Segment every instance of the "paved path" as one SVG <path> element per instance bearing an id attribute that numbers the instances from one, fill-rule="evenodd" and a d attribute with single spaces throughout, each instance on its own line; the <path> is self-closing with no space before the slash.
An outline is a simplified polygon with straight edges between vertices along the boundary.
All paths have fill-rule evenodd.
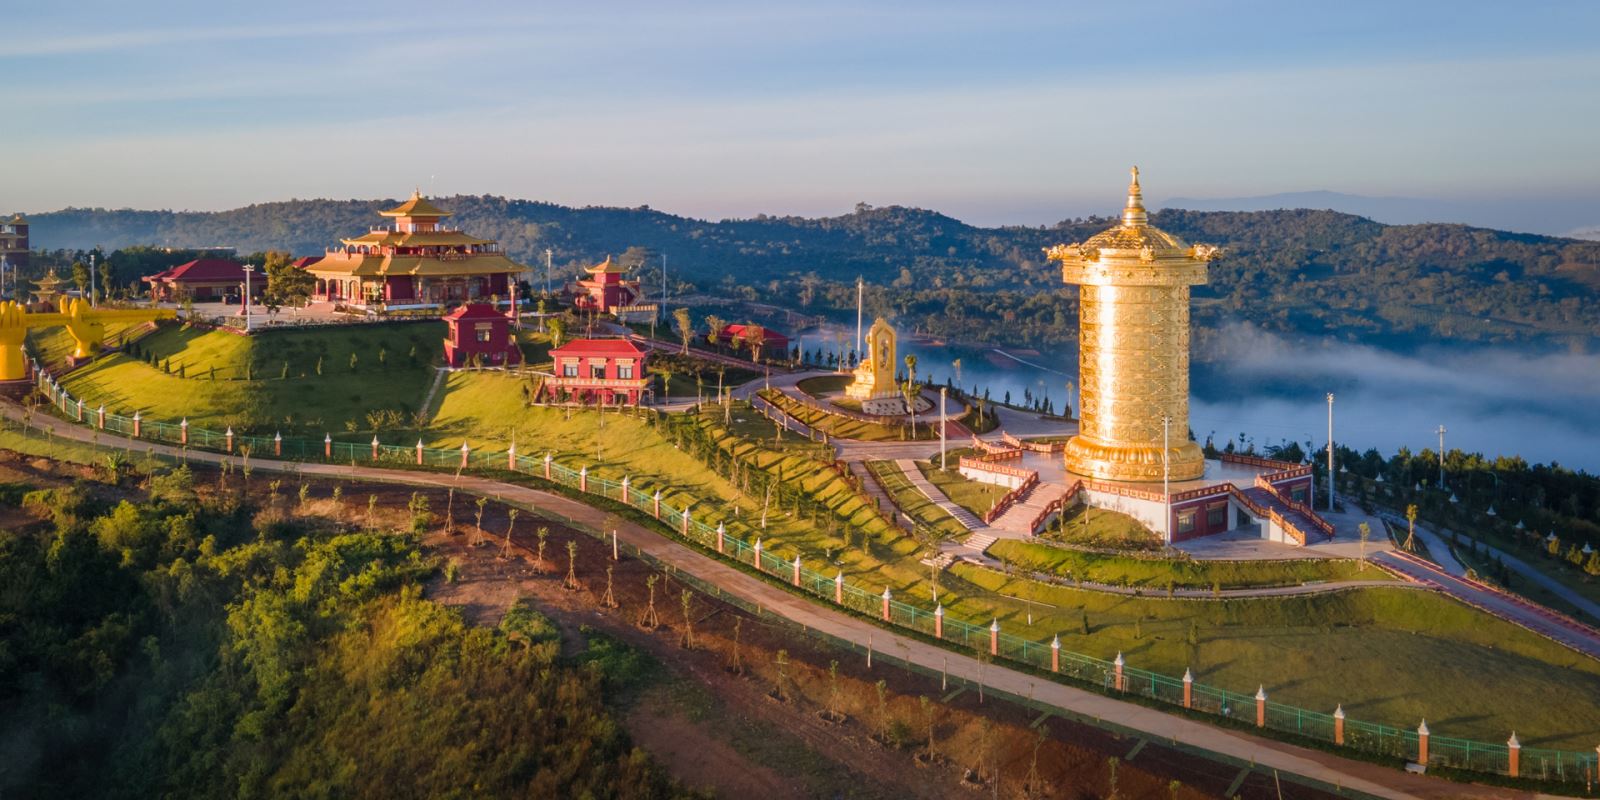
<path id="1" fill-rule="evenodd" d="M 1434 563 L 1402 551 L 1396 550 L 1377 555 L 1374 559 L 1412 579 L 1434 587 L 1463 602 L 1544 636 L 1585 655 L 1600 659 L 1600 631 L 1564 615 L 1515 595 L 1466 578 L 1453 575 Z"/>
<path id="2" fill-rule="evenodd" d="M 1593 601 L 1518 557 L 1479 540 L 1480 547 L 1487 549 L 1490 555 L 1497 557 L 1511 570 L 1519 574 L 1523 579 L 1536 583 L 1579 609 L 1592 620 L 1600 620 L 1600 604 Z M 1437 532 L 1419 522 L 1417 526 L 1417 534 L 1424 542 L 1432 559 L 1453 576 L 1466 577 L 1467 569 L 1452 553 L 1447 537 L 1449 530 Z M 1392 521 L 1403 529 L 1406 525 L 1405 520 L 1397 515 L 1388 515 Z"/>
<path id="3" fill-rule="evenodd" d="M 933 503 L 948 513 L 969 530 L 979 530 L 987 527 L 983 521 L 967 509 L 955 503 L 941 490 L 926 477 L 913 459 L 898 459 L 893 462 L 905 475 L 908 481 Z"/>
<path id="4" fill-rule="evenodd" d="M 1495 795 L 1468 791 L 1472 787 L 1413 776 L 1378 766 L 1217 727 L 1015 671 L 996 663 L 985 666 L 966 654 L 907 637 L 788 592 L 688 546 L 635 523 L 623 521 L 617 529 L 618 536 L 658 560 L 715 585 L 727 592 L 797 623 L 863 647 L 871 643 L 879 652 L 934 669 L 945 669 L 951 677 L 971 683 L 983 676 L 985 685 L 1095 719 L 1105 719 L 1148 736 L 1187 743 L 1229 758 L 1384 798 L 1409 798 Z M 560 515 L 590 529 L 600 529 L 613 515 L 564 496 L 481 477 L 344 465 L 253 459 L 252 468 L 330 478 L 455 489 Z M 118 446 L 213 464 L 228 460 L 228 456 L 127 439 L 100 432 L 99 446 Z M 96 432 L 52 417 L 34 414 L 33 425 L 50 428 L 57 437 L 94 443 Z M 25 412 L 13 403 L 0 404 L 0 414 L 21 423 Z"/>

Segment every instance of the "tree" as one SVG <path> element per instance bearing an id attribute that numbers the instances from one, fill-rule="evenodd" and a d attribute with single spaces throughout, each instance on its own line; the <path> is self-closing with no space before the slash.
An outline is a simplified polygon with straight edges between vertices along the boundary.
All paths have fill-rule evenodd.
<path id="1" fill-rule="evenodd" d="M 690 342 L 693 337 L 693 327 L 689 309 L 685 307 L 679 307 L 672 312 L 676 327 L 682 342 L 682 354 L 688 354 Z"/>
<path id="2" fill-rule="evenodd" d="M 718 346 L 720 341 L 720 335 L 727 324 L 725 320 L 716 315 L 708 315 L 705 319 L 708 328 L 707 335 L 708 344 L 714 347 Z"/>
<path id="3" fill-rule="evenodd" d="M 80 292 L 86 292 L 89 284 L 90 274 L 87 265 L 80 261 L 74 261 L 71 265 L 71 280 Z"/>
<path id="4" fill-rule="evenodd" d="M 566 329 L 566 323 L 563 317 L 552 317 L 547 320 L 547 328 L 552 347 L 559 347 L 562 341 L 565 337 Z"/>
<path id="5" fill-rule="evenodd" d="M 294 265 L 291 254 L 276 250 L 266 253 L 263 266 L 267 282 L 263 300 L 271 306 L 286 305 L 297 306 L 304 305 L 314 290 L 316 278 L 305 270 Z"/>
<path id="6" fill-rule="evenodd" d="M 1358 525 L 1360 544 L 1361 569 L 1365 568 L 1365 547 L 1371 535 L 1371 529 L 1368 523 L 1363 522 Z"/>
<path id="7" fill-rule="evenodd" d="M 752 363 L 757 363 L 763 353 L 766 336 L 764 328 L 758 324 L 747 323 L 741 333 L 741 337 L 750 351 L 750 356 Z"/>
<path id="8" fill-rule="evenodd" d="M 1418 506 L 1415 504 L 1408 504 L 1405 510 L 1405 515 L 1409 526 L 1407 539 L 1404 546 L 1407 551 L 1415 552 L 1415 538 L 1416 520 L 1418 516 Z"/>

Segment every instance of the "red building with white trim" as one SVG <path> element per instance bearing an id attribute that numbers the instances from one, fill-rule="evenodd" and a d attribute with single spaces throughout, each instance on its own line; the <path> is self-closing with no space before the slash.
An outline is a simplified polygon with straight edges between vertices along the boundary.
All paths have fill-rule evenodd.
<path id="1" fill-rule="evenodd" d="M 229 295 L 236 297 L 242 294 L 247 281 L 243 264 L 229 259 L 201 258 L 168 269 L 153 275 L 143 276 L 141 280 L 149 285 L 152 295 L 159 301 L 174 301 L 186 298 L 197 301 L 218 301 Z M 266 288 L 266 275 L 258 269 L 249 282 L 251 297 L 259 297 Z"/>
<path id="2" fill-rule="evenodd" d="M 464 367 L 477 355 L 479 365 L 495 367 L 511 366 L 522 363 L 522 356 L 510 327 L 510 320 L 507 315 L 488 304 L 473 303 L 461 306 L 443 318 L 449 327 L 444 343 L 444 356 L 450 367 Z"/>
<path id="3" fill-rule="evenodd" d="M 766 358 L 788 358 L 791 340 L 785 335 L 769 328 L 760 327 L 760 356 Z M 748 345 L 743 343 L 751 326 L 744 324 L 728 324 L 719 332 L 717 337 L 720 343 L 737 349 L 744 348 L 747 352 Z"/>
<path id="4" fill-rule="evenodd" d="M 646 372 L 647 351 L 628 339 L 576 339 L 551 350 L 553 374 L 542 381 L 536 397 L 537 402 L 611 405 L 639 405 L 650 392 L 651 379 Z"/>

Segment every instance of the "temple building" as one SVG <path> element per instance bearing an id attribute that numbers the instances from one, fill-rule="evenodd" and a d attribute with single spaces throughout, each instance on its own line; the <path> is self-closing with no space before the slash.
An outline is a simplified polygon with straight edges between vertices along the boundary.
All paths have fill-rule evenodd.
<path id="1" fill-rule="evenodd" d="M 757 340 L 760 358 L 787 358 L 790 351 L 790 339 L 780 332 L 765 327 L 734 323 L 725 325 L 717 334 L 718 341 L 723 345 L 735 348 L 749 348 L 748 342 L 753 335 Z"/>
<path id="2" fill-rule="evenodd" d="M 361 236 L 342 240 L 342 246 L 329 248 L 323 257 L 304 267 L 316 280 L 312 299 L 365 308 L 399 306 L 440 306 L 473 301 L 488 302 L 491 297 L 511 300 L 516 276 L 527 268 L 508 259 L 494 240 L 480 239 L 440 225 L 452 213 L 439 208 L 415 193 L 404 204 L 379 213 L 393 221 Z"/>
<path id="3" fill-rule="evenodd" d="M 468 303 L 443 317 L 448 326 L 443 345 L 445 359 L 450 367 L 476 366 L 495 367 L 514 366 L 522 362 L 522 355 L 511 329 L 511 322 L 507 314 L 486 303 Z"/>
<path id="4" fill-rule="evenodd" d="M 28 267 L 30 251 L 29 236 L 30 223 L 19 213 L 8 220 L 0 220 L 0 259 L 3 259 L 8 268 Z"/>
<path id="5" fill-rule="evenodd" d="M 578 291 L 574 293 L 574 308 L 583 311 L 592 311 L 603 314 L 614 313 L 619 309 L 633 305 L 638 296 L 639 282 L 625 279 L 627 268 L 617 264 L 609 256 L 602 263 L 586 268 L 589 278 L 576 281 Z"/>
<path id="6" fill-rule="evenodd" d="M 537 402 L 611 405 L 639 405 L 649 392 L 650 378 L 644 369 L 648 353 L 628 338 L 611 339 L 576 339 L 552 349 L 553 374 L 541 381 L 536 397 Z"/>
<path id="7" fill-rule="evenodd" d="M 53 266 L 44 277 L 30 281 L 33 285 L 30 302 L 35 305 L 46 306 L 53 309 L 57 303 L 57 299 L 61 294 L 60 285 L 62 281 L 55 273 Z"/>
<path id="8" fill-rule="evenodd" d="M 184 299 L 202 302 L 235 301 L 243 294 L 247 283 L 244 265 L 231 259 L 213 258 L 201 258 L 140 278 L 148 285 L 152 298 L 159 301 L 178 301 Z M 259 297 L 265 290 L 267 281 L 264 272 L 257 270 L 248 283 L 252 297 Z"/>

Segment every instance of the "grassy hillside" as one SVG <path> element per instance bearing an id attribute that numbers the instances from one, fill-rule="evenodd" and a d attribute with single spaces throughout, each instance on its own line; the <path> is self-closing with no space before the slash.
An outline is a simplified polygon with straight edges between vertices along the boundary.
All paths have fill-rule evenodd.
<path id="1" fill-rule="evenodd" d="M 126 413 L 136 410 L 156 419 L 175 420 L 187 417 L 191 424 L 253 432 L 279 431 L 320 437 L 323 433 L 371 432 L 370 413 L 392 411 L 383 427 L 410 423 L 432 381 L 443 328 L 441 323 L 402 323 L 386 325 L 281 331 L 246 337 L 222 331 L 204 331 L 172 325 L 140 339 L 133 351 L 109 356 L 68 375 L 64 382 L 71 394 L 105 402 L 109 410 Z"/>

